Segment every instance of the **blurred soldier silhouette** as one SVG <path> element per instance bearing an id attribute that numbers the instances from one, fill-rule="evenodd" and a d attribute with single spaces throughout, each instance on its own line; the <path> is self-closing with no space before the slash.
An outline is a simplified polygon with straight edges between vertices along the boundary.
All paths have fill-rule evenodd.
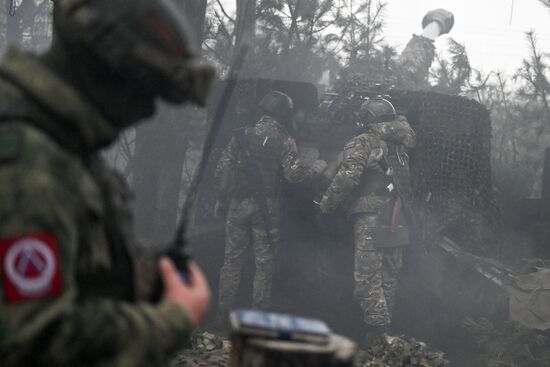
<path id="1" fill-rule="evenodd" d="M 361 133 L 346 143 L 337 172 L 320 202 L 320 208 L 323 213 L 332 213 L 339 207 L 344 210 L 353 226 L 355 250 L 354 281 L 354 293 L 362 310 L 364 322 L 368 325 L 370 335 L 379 335 L 391 325 L 398 274 L 402 264 L 402 247 L 408 244 L 409 240 L 408 230 L 401 211 L 402 199 L 410 195 L 410 185 L 407 149 L 413 147 L 415 142 L 415 134 L 404 117 L 396 115 L 395 110 L 389 101 L 381 97 L 368 99 L 362 104 L 358 114 L 360 121 L 365 124 Z M 396 178 L 391 176 L 399 177 L 399 196 L 395 192 Z"/>
<path id="2" fill-rule="evenodd" d="M 191 101 L 203 106 L 213 77 L 213 69 L 200 61 L 177 8 L 168 0 L 56 0 L 54 8 L 54 37 L 51 49 L 39 57 L 12 48 L 8 51 L 0 66 L 0 254 L 1 269 L 0 300 L 0 352 L 3 366 L 161 366 L 185 343 L 193 328 L 201 322 L 209 303 L 209 288 L 197 265 L 190 265 L 191 283 L 181 281 L 172 261 L 161 258 L 158 265 L 165 292 L 158 304 L 138 299 L 135 289 L 135 246 L 129 202 L 131 196 L 122 177 L 107 168 L 97 152 L 114 141 L 122 130 L 153 114 L 155 99 L 160 98 L 176 103 Z"/>
<path id="3" fill-rule="evenodd" d="M 279 243 L 280 207 L 279 197 L 282 179 L 292 183 L 303 182 L 324 171 L 327 163 L 321 160 L 315 161 L 311 167 L 307 167 L 299 160 L 295 141 L 292 135 L 293 100 L 287 95 L 278 91 L 272 91 L 263 97 L 259 104 L 263 115 L 255 125 L 238 129 L 222 154 L 216 169 L 215 178 L 219 197 L 226 201 L 227 211 L 225 222 L 225 250 L 224 263 L 220 273 L 219 303 L 218 310 L 218 325 L 221 329 L 225 324 L 229 310 L 233 307 L 239 287 L 243 260 L 243 254 L 251 243 L 254 252 L 255 266 L 252 307 L 266 310 L 270 305 L 273 271 L 273 259 Z"/>

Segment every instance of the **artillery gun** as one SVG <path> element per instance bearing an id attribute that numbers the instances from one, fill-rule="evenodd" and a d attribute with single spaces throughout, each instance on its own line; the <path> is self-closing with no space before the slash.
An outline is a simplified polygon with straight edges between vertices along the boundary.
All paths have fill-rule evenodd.
<path id="1" fill-rule="evenodd" d="M 433 59 L 434 48 L 431 39 L 450 30 L 454 21 L 451 13 L 440 10 L 428 13 L 423 22 L 424 28 L 423 35 L 413 37 L 403 52 L 398 63 L 401 72 L 395 81 L 378 83 L 363 80 L 360 76 L 352 76 L 335 90 L 319 98 L 317 86 L 308 83 L 262 79 L 242 79 L 238 82 L 211 160 L 208 164 L 206 177 L 212 177 L 217 160 L 236 127 L 253 123 L 258 119 L 256 107 L 260 98 L 271 90 L 279 90 L 294 98 L 296 113 L 297 141 L 302 159 L 307 162 L 320 158 L 334 163 L 345 142 L 358 133 L 356 112 L 364 99 L 379 95 L 387 96 L 400 114 L 405 115 L 417 133 L 418 147 L 411 153 L 411 165 L 414 205 L 421 218 L 420 236 L 415 242 L 425 245 L 431 242 L 430 234 L 445 228 L 444 233 L 467 244 L 467 249 L 477 254 L 484 254 L 481 243 L 489 243 L 485 231 L 495 219 L 496 213 L 491 194 L 490 142 L 491 124 L 488 111 L 477 102 L 460 97 L 419 90 L 416 78 L 426 74 Z M 352 297 L 351 283 L 353 264 L 352 251 L 345 239 L 349 231 L 338 223 L 346 217 L 328 219 L 331 223 L 319 223 L 317 209 L 313 202 L 316 192 L 321 191 L 326 182 L 319 182 L 315 188 L 310 186 L 286 187 L 284 192 L 282 241 L 274 286 L 274 299 L 281 301 L 275 307 L 297 313 L 320 315 L 330 323 L 342 325 L 344 329 L 355 328 L 354 312 L 340 312 L 349 308 Z M 217 283 L 217 275 L 223 259 L 223 221 L 213 216 L 215 199 L 211 179 L 202 184 L 192 219 L 189 238 L 194 245 L 197 258 L 205 267 L 214 289 Z M 241 290 L 240 294 L 244 298 L 249 290 Z M 251 276 L 250 272 L 245 272 L 244 277 Z M 342 297 L 330 297 L 339 293 Z M 254 269 L 250 260 L 249 269 Z M 287 282 L 294 278 L 300 281 Z"/>

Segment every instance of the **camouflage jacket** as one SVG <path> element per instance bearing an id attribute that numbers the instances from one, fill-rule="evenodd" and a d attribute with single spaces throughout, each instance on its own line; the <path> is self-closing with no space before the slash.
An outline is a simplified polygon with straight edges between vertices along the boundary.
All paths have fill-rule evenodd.
<path id="1" fill-rule="evenodd" d="M 136 300 L 133 284 L 132 219 L 128 201 L 130 194 L 122 179 L 106 168 L 97 155 L 98 148 L 116 139 L 118 131 L 72 87 L 60 79 L 33 56 L 10 49 L 0 66 L 0 272 L 0 353 L 3 366 L 163 366 L 168 357 L 185 343 L 191 331 L 191 324 L 185 312 L 176 303 L 164 302 L 156 304 Z"/>
<path id="2" fill-rule="evenodd" d="M 386 176 L 377 161 L 376 156 L 382 151 L 388 158 L 390 148 L 402 150 L 413 147 L 415 143 L 415 134 L 404 117 L 399 117 L 396 121 L 373 124 L 368 125 L 368 130 L 352 139 L 345 145 L 340 164 L 337 172 L 321 200 L 321 210 L 326 213 L 334 211 L 339 207 L 348 206 L 344 208 L 349 214 L 360 213 L 377 212 L 379 208 L 387 199 L 387 186 L 390 182 L 390 178 Z M 408 175 L 408 160 L 405 168 Z"/>
<path id="3" fill-rule="evenodd" d="M 245 134 L 250 143 L 249 149 L 254 150 L 253 142 L 257 139 L 259 148 L 252 152 L 252 157 L 260 170 L 258 174 L 262 176 L 263 184 L 269 189 L 268 196 L 276 196 L 276 194 L 272 195 L 282 178 L 291 183 L 303 182 L 312 177 L 312 170 L 301 162 L 298 157 L 296 142 L 282 125 L 270 116 L 263 116 L 254 126 L 245 129 Z M 236 191 L 244 186 L 247 179 L 240 166 L 243 161 L 243 150 L 238 138 L 233 137 L 224 151 L 216 167 L 215 176 L 216 187 L 220 197 L 230 197 L 235 196 Z M 267 148 L 271 142 L 274 148 Z M 266 150 L 263 154 L 256 150 Z"/>
<path id="4" fill-rule="evenodd" d="M 397 70 L 396 74 L 398 77 L 397 84 L 400 88 L 414 90 L 420 90 L 429 86 L 428 79 L 429 73 L 429 69 L 435 57 L 435 49 L 434 42 L 426 37 L 414 35 L 408 43 L 400 56 L 396 66 Z"/>

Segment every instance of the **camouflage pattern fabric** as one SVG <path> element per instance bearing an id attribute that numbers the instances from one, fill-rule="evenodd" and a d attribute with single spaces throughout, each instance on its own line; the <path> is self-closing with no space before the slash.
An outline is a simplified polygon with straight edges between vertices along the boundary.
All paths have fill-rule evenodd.
<path id="1" fill-rule="evenodd" d="M 355 281 L 354 293 L 363 312 L 364 321 L 370 326 L 385 326 L 390 324 L 395 297 L 397 278 L 402 265 L 402 249 L 398 247 L 378 249 L 376 239 L 376 230 L 379 224 L 379 210 L 389 199 L 389 194 L 386 188 L 391 181 L 384 173 L 377 161 L 377 156 L 382 152 L 392 162 L 395 151 L 388 152 L 390 146 L 396 151 L 414 146 L 415 135 L 405 118 L 400 117 L 395 121 L 367 125 L 365 133 L 359 135 L 348 142 L 344 148 L 342 161 L 336 174 L 320 203 L 321 210 L 326 213 L 334 211 L 337 207 L 347 207 L 348 214 L 353 222 L 355 251 L 354 281 Z M 408 172 L 408 165 L 403 170 Z"/>
<path id="2" fill-rule="evenodd" d="M 368 162 L 372 152 L 372 145 L 375 144 L 374 137 L 366 134 L 361 134 L 350 141 L 345 145 L 343 154 L 335 176 L 332 179 L 330 185 L 323 196 L 320 205 L 322 212 L 329 213 L 344 205 L 343 204 L 360 185 L 361 180 L 363 173 L 369 164 L 373 169 L 378 170 L 378 164 L 372 161 Z"/>
<path id="3" fill-rule="evenodd" d="M 386 202 L 386 198 L 379 194 L 386 192 L 385 188 L 390 182 L 389 178 L 385 175 L 375 157 L 381 151 L 388 157 L 388 144 L 399 146 L 403 149 L 414 147 L 415 141 L 415 134 L 406 120 L 403 116 L 399 116 L 396 121 L 369 124 L 366 132 L 355 137 L 346 143 L 340 164 L 336 174 L 332 180 L 321 201 L 321 210 L 326 213 L 332 212 L 339 207 L 348 206 L 348 214 L 363 213 L 377 213 L 381 205 Z"/>
<path id="4" fill-rule="evenodd" d="M 256 267 L 253 289 L 253 307 L 264 309 L 270 306 L 271 288 L 273 273 L 273 259 L 279 239 L 279 199 L 277 191 L 273 197 L 266 198 L 269 218 L 270 242 L 267 234 L 262 212 L 253 193 L 254 187 L 247 186 L 247 190 L 236 190 L 233 186 L 246 184 L 247 177 L 242 177 L 242 171 L 238 166 L 242 159 L 242 149 L 234 137 L 222 154 L 216 169 L 215 176 L 219 196 L 225 196 L 229 203 L 226 219 L 226 242 L 224 264 L 220 272 L 219 305 L 219 313 L 222 318 L 233 306 L 240 282 L 243 254 L 251 243 L 254 251 Z M 278 172 L 274 177 L 278 187 L 283 178 L 292 183 L 302 182 L 312 177 L 312 171 L 299 160 L 295 141 L 281 124 L 271 117 L 263 116 L 255 126 L 250 129 L 252 134 L 265 140 L 275 140 L 282 141 L 281 150 L 271 152 L 280 163 L 275 168 Z M 262 161 L 257 162 L 261 170 Z"/>
<path id="5" fill-rule="evenodd" d="M 407 120 L 404 116 L 397 116 L 396 120 L 391 122 L 386 122 L 371 124 L 367 124 L 367 130 L 380 136 L 384 141 L 401 145 L 408 149 L 414 147 L 416 142 L 416 135 L 410 126 Z"/>
<path id="6" fill-rule="evenodd" d="M 280 163 L 277 169 L 281 171 L 283 177 L 290 183 L 297 183 L 307 180 L 312 174 L 311 169 L 302 162 L 298 156 L 298 152 L 295 140 L 289 134 L 283 125 L 270 116 L 263 116 L 250 130 L 250 134 L 260 137 L 265 141 L 274 140 L 278 140 L 282 141 L 282 149 L 276 153 L 272 153 L 279 155 L 275 157 Z M 228 199 L 235 190 L 235 185 L 241 183 L 243 178 L 237 176 L 240 174 L 239 163 L 243 159 L 241 146 L 239 147 L 235 138 L 232 138 L 226 148 L 222 153 L 217 165 L 214 176 L 216 189 L 219 197 Z M 281 179 L 280 174 L 275 176 L 278 181 Z M 256 162 L 261 166 L 263 162 Z"/>
<path id="7" fill-rule="evenodd" d="M 354 367 L 395 367 L 399 366 L 416 367 L 445 367 L 451 364 L 445 357 L 443 352 L 431 348 L 423 342 L 415 339 L 404 336 L 385 336 L 375 339 L 366 351 L 359 351 L 356 356 L 354 363 Z"/>
<path id="8" fill-rule="evenodd" d="M 252 307 L 266 310 L 270 305 L 271 289 L 273 273 L 273 259 L 279 239 L 279 211 L 278 204 L 272 198 L 268 202 L 270 221 L 270 236 L 272 243 L 268 240 L 262 215 L 254 198 L 247 198 L 243 200 L 231 200 L 226 220 L 226 241 L 224 263 L 220 272 L 220 278 L 219 301 L 221 312 L 229 312 L 234 303 L 239 286 L 244 252 L 252 244 L 255 262 L 255 272 L 253 284 L 253 292 Z"/>
<path id="9" fill-rule="evenodd" d="M 402 248 L 397 247 L 393 248 L 377 249 L 375 233 L 378 225 L 378 219 L 377 215 L 357 214 L 354 218 L 355 261 L 354 268 L 354 294 L 360 305 L 365 323 L 372 326 L 384 326 L 391 325 L 392 313 L 394 307 L 397 281 L 402 264 Z"/>
<path id="10" fill-rule="evenodd" d="M 45 287 L 41 293 L 23 293 L 18 301 L 10 293 L 10 287 L 26 285 L 34 273 L 19 274 L 19 278 L 9 271 L 16 261 L 4 256 L 1 264 L 0 287 L 0 352 L 3 366 L 77 366 L 83 364 L 90 366 L 162 366 L 186 341 L 191 331 L 191 322 L 181 307 L 168 301 L 154 304 L 135 299 L 133 268 L 134 244 L 129 192 L 122 179 L 104 166 L 97 154 L 98 149 L 116 138 L 119 131 L 76 91 L 32 56 L 11 49 L 2 62 L 0 84 L 0 144 L 3 148 L 0 159 L 0 252 L 17 248 L 8 240 L 47 234 L 58 251 L 46 250 L 50 257 L 39 257 L 33 279 L 47 279 L 39 266 L 45 262 L 59 266 L 60 281 L 55 285 L 57 292 Z"/>
<path id="11" fill-rule="evenodd" d="M 424 89 L 429 86 L 428 79 L 429 69 L 435 57 L 435 49 L 434 42 L 430 39 L 422 36 L 414 35 L 401 54 L 398 64 L 398 72 L 394 73 L 399 76 L 397 84 L 400 88 L 412 90 L 417 90 Z"/>

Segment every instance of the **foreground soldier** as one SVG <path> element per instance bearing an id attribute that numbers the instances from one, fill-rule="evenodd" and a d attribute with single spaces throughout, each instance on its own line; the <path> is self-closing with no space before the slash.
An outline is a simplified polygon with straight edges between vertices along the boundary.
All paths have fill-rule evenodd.
<path id="1" fill-rule="evenodd" d="M 320 202 L 320 208 L 325 213 L 329 213 L 340 207 L 345 208 L 353 224 L 355 248 L 354 292 L 360 304 L 364 320 L 369 327 L 369 333 L 378 334 L 391 325 L 398 272 L 402 265 L 402 247 L 408 243 L 408 234 L 399 211 L 402 201 L 387 189 L 393 180 L 388 176 L 388 169 L 393 169 L 400 181 L 402 195 L 408 195 L 410 191 L 407 149 L 415 144 L 415 134 L 404 117 L 396 117 L 394 108 L 387 100 L 379 98 L 367 101 L 361 106 L 362 121 L 366 121 L 365 130 L 346 144 L 338 171 Z M 388 168 L 379 162 L 388 162 Z"/>
<path id="2" fill-rule="evenodd" d="M 208 286 L 197 265 L 190 265 L 192 283 L 186 284 L 181 280 L 172 262 L 164 257 L 160 262 L 160 272 L 164 287 L 163 299 L 155 304 L 137 299 L 134 287 L 134 242 L 128 191 L 121 177 L 107 169 L 99 157 L 98 150 L 114 141 L 121 130 L 152 114 L 158 96 L 177 103 L 189 100 L 204 104 L 212 72 L 210 68 L 200 64 L 189 44 L 188 36 L 170 2 L 157 0 L 57 0 L 54 11 L 54 39 L 52 47 L 44 56 L 36 57 L 13 49 L 8 52 L 0 66 L 0 352 L 2 366 L 164 366 L 169 356 L 184 344 L 193 328 L 202 320 L 209 302 Z"/>
<path id="3" fill-rule="evenodd" d="M 228 203 L 228 212 L 226 218 L 226 241 L 224 263 L 220 273 L 218 320 L 222 326 L 235 300 L 239 285 L 244 252 L 252 239 L 256 268 L 253 287 L 253 308 L 265 309 L 270 306 L 274 254 L 279 242 L 279 192 L 283 178 L 292 183 L 302 182 L 323 171 L 327 167 L 324 161 L 316 161 L 311 168 L 303 165 L 298 158 L 296 143 L 290 134 L 293 109 L 293 102 L 289 96 L 281 92 L 273 91 L 268 94 L 259 102 L 263 115 L 254 126 L 239 129 L 223 153 L 217 167 L 215 176 L 220 197 Z"/>

